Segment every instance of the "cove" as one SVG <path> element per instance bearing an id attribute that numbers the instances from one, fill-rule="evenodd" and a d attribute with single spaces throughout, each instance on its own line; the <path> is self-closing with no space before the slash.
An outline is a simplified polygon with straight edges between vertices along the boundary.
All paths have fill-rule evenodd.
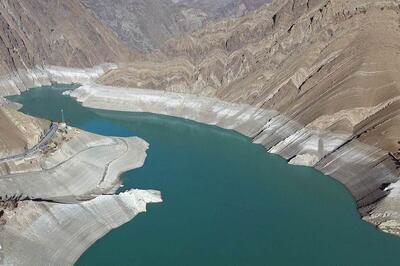
<path id="1" fill-rule="evenodd" d="M 125 173 L 122 177 L 124 185 L 120 191 L 132 188 L 161 190 L 164 203 L 150 205 L 147 213 L 139 215 L 130 222 L 113 231 L 95 243 L 78 261 L 76 265 L 383 265 L 399 265 L 400 238 L 383 233 L 360 219 L 353 199 L 346 188 L 333 179 L 307 167 L 292 166 L 279 157 L 267 153 L 262 146 L 253 144 L 250 139 L 231 131 L 172 117 L 143 113 L 130 113 L 95 110 L 82 107 L 70 97 L 61 95 L 64 90 L 71 89 L 74 85 L 56 85 L 29 90 L 21 95 L 8 98 L 24 105 L 22 111 L 27 114 L 52 120 L 60 120 L 63 108 L 67 123 L 72 126 L 103 135 L 122 136 L 139 136 L 151 144 L 144 167 Z"/>

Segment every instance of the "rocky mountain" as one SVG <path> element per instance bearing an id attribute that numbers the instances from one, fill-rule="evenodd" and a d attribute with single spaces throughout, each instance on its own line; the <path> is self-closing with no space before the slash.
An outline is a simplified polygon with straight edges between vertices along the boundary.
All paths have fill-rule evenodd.
<path id="1" fill-rule="evenodd" d="M 164 58 L 158 55 L 151 56 L 149 61 L 135 63 L 125 67 L 111 71 L 98 80 L 104 84 L 141 88 L 163 89 L 178 92 L 186 92 L 221 98 L 226 101 L 244 103 L 277 110 L 287 114 L 306 125 L 343 132 L 362 133 L 377 114 L 387 112 L 387 107 L 397 103 L 399 94 L 399 77 L 396 71 L 400 59 L 398 54 L 399 22 L 397 18 L 400 7 L 390 0 L 378 2 L 366 0 L 352 1 L 325 1 L 290 0 L 279 1 L 250 15 L 237 19 L 230 19 L 214 24 L 194 33 L 169 40 L 162 49 Z M 393 153 L 397 153 L 398 142 L 394 139 L 390 141 L 373 140 L 382 147 Z M 363 138 L 373 133 L 369 131 L 362 134 Z M 337 99 L 343 99 L 338 106 Z"/>
<path id="2" fill-rule="evenodd" d="M 97 15 L 101 20 L 118 34 L 118 36 L 132 47 L 144 51 L 148 51 L 158 47 L 166 40 L 172 36 L 177 35 L 183 32 L 191 31 L 200 28 L 204 24 L 207 18 L 207 14 L 199 10 L 176 5 L 170 1 L 160 0 L 83 0 L 83 3 Z"/>
<path id="3" fill-rule="evenodd" d="M 250 11 L 254 10 L 263 4 L 267 3 L 271 0 L 233 0 L 215 1 L 203 0 L 199 1 L 173 0 L 83 0 L 83 3 L 90 9 L 125 42 L 129 44 L 131 48 L 137 49 L 143 51 L 149 51 L 161 47 L 168 38 L 187 32 L 191 32 L 204 26 L 208 21 L 215 20 L 228 16 L 240 16 Z"/>
<path id="4" fill-rule="evenodd" d="M 19 1 L 7 0 L 0 0 L 0 53 L 2 60 L 0 64 L 0 75 L 6 75 L 21 70 L 31 69 L 36 66 L 49 65 L 55 65 L 67 67 L 89 67 L 103 63 L 127 61 L 131 53 L 126 45 L 120 41 L 114 33 L 106 27 L 85 8 L 79 0 L 61 1 L 37 0 L 23 0 Z"/>
<path id="5" fill-rule="evenodd" d="M 271 152 L 281 155 L 290 163 L 311 166 L 335 178 L 346 186 L 355 198 L 360 212 L 364 219 L 385 231 L 400 235 L 400 8 L 398 0 L 276 0 L 272 4 L 260 7 L 269 0 L 174 0 L 170 2 L 158 0 L 101 1 L 89 0 L 54 1 L 50 0 L 0 0 L 0 96 L 18 93 L 24 89 L 54 82 L 86 84 L 70 94 L 85 106 L 126 111 L 145 111 L 179 116 L 235 130 L 248 136 Z M 0 163 L 0 173 L 2 177 L 0 223 L 2 227 L 0 257 L 7 264 L 73 264 L 82 252 L 97 239 L 146 209 L 146 203 L 161 201 L 160 192 L 135 190 L 111 196 L 119 187 L 118 173 L 142 166 L 148 144 L 138 138 L 112 138 L 99 136 L 66 127 L 58 130 L 46 153 L 38 152 L 25 159 L 8 159 Z M 25 149 L 35 146 L 49 129 L 49 122 L 24 115 L 10 108 L 7 101 L 0 99 L 0 158 L 23 153 Z M 135 48 L 146 51 L 158 49 L 142 56 L 122 41 Z M 218 20 L 224 16 L 242 16 L 228 18 L 202 26 L 210 20 Z M 105 67 L 96 66 L 104 63 L 122 63 Z M 78 230 L 83 226 L 92 228 L 83 233 Z M 98 77 L 96 85 L 91 82 Z"/>
<path id="6" fill-rule="evenodd" d="M 139 138 L 109 138 L 80 131 L 61 124 L 57 125 L 41 119 L 31 117 L 14 110 L 15 106 L 6 101 L 2 96 L 17 94 L 26 89 L 55 82 L 66 83 L 86 83 L 116 65 L 107 63 L 127 62 L 137 56 L 115 34 L 112 30 L 103 25 L 79 0 L 56 1 L 50 0 L 0 0 L 0 114 L 0 265 L 73 265 L 82 253 L 98 239 L 113 229 L 129 221 L 139 213 L 146 211 L 146 203 L 162 201 L 160 193 L 155 191 L 131 190 L 114 195 L 119 186 L 119 173 L 143 166 L 148 144 Z"/>
<path id="7" fill-rule="evenodd" d="M 102 85 L 152 89 L 210 97 L 226 102 L 254 107 L 260 115 L 268 110 L 279 112 L 279 116 L 270 116 L 262 126 L 253 128 L 250 134 L 256 142 L 261 143 L 270 151 L 281 155 L 293 163 L 313 166 L 345 184 L 353 194 L 363 215 L 370 215 L 365 218 L 387 231 L 399 233 L 400 221 L 396 218 L 400 211 L 400 201 L 397 196 L 400 162 L 400 47 L 399 2 L 394 0 L 375 1 L 371 0 L 286 0 L 277 1 L 243 17 L 213 23 L 198 31 L 169 40 L 158 52 L 148 56 L 148 61 L 139 61 L 107 73 L 98 80 Z M 376 203 L 388 193 L 388 198 Z M 168 112 L 172 112 L 171 107 L 165 107 Z M 247 119 L 256 119 L 254 114 Z"/>
<path id="8" fill-rule="evenodd" d="M 44 66 L 60 66 L 66 68 L 77 68 L 81 69 L 96 66 L 103 63 L 116 62 L 125 62 L 134 56 L 132 51 L 109 29 L 102 24 L 79 0 L 61 1 L 35 0 L 23 0 L 19 1 L 7 0 L 0 0 L 0 55 L 2 59 L 0 65 L 0 106 L 5 103 L 1 96 L 19 93 L 20 90 L 57 81 L 63 82 L 61 77 L 70 76 L 63 81 L 71 82 L 89 78 L 103 72 L 103 68 L 99 68 L 92 71 L 81 70 L 74 72 L 63 73 L 61 69 L 54 68 L 43 70 Z M 40 138 L 41 134 L 48 129 L 48 123 L 28 117 L 7 108 L 1 108 L 0 113 L 0 158 L 23 151 L 25 148 L 33 146 Z"/>
<path id="9" fill-rule="evenodd" d="M 257 9 L 263 5 L 272 1 L 273 0 L 222 0 L 218 1 L 206 0 L 171 0 L 176 3 L 183 4 L 190 7 L 195 8 L 202 10 L 208 14 L 210 18 L 216 19 L 229 16 L 241 16 L 249 12 Z"/>
<path id="10" fill-rule="evenodd" d="M 101 76 L 96 82 L 108 86 L 101 89 L 102 97 L 96 94 L 95 85 L 85 86 L 74 95 L 88 106 L 101 103 L 106 94 L 130 95 L 118 101 L 134 101 L 133 108 L 182 116 L 236 130 L 253 138 L 256 143 L 263 144 L 268 151 L 279 154 L 291 163 L 312 166 L 342 182 L 351 191 L 364 218 L 386 231 L 400 234 L 400 186 L 399 178 L 400 158 L 400 46 L 400 7 L 397 0 L 279 0 L 238 18 L 228 18 L 209 24 L 197 31 L 167 40 L 170 36 L 195 29 L 204 23 L 206 17 L 214 18 L 243 13 L 218 11 L 221 6 L 245 6 L 249 11 L 263 3 L 258 1 L 176 1 L 172 4 L 148 1 L 95 2 L 85 0 L 85 5 L 79 0 L 64 1 L 32 0 L 13 1 L 3 0 L 0 4 L 0 53 L 3 59 L 1 63 L 0 95 L 20 92 L 9 87 L 25 88 L 52 82 L 81 82 Z M 25 117 L 14 111 L 3 108 L 0 112 L 1 129 L 0 142 L 6 154 L 12 154 L 34 145 L 46 128 L 46 122 Z M 126 41 L 133 40 L 133 46 L 144 50 L 159 49 L 146 55 L 138 55 L 119 39 L 113 30 Z M 123 63 L 116 67 L 90 71 L 83 69 L 107 62 Z M 32 68 L 57 65 L 43 72 L 30 72 Z M 80 68 L 74 72 L 59 67 Z M 111 109 L 112 101 L 105 101 Z M 127 92 L 115 87 L 126 87 Z"/>

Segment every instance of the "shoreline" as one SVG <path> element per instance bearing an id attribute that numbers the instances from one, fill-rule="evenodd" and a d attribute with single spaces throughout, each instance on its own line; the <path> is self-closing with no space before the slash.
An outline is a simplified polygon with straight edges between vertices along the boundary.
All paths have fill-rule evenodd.
<path id="1" fill-rule="evenodd" d="M 13 95 L 18 95 L 22 92 L 34 87 L 47 86 L 53 83 L 69 84 L 73 83 L 86 84 L 91 82 L 110 70 L 118 68 L 117 64 L 107 63 L 104 64 L 99 65 L 89 68 L 75 68 L 56 66 L 49 65 L 45 66 L 37 66 L 31 69 L 20 69 L 6 75 L 0 76 L 0 88 L 2 89 L 0 92 L 0 98 Z M 0 107 L 2 101 L 0 99 Z"/>
<path id="2" fill-rule="evenodd" d="M 17 94 L 30 88 L 55 83 L 80 83 L 84 85 L 74 91 L 71 96 L 81 101 L 83 106 L 101 109 L 123 111 L 150 112 L 180 117 L 233 130 L 253 139 L 253 142 L 264 145 L 267 151 L 278 154 L 287 159 L 288 163 L 311 166 L 331 176 L 343 184 L 351 192 L 357 203 L 360 213 L 364 219 L 382 230 L 400 236 L 400 187 L 398 178 L 386 164 L 385 152 L 358 142 L 357 140 L 350 141 L 351 145 L 339 146 L 345 142 L 346 136 L 333 134 L 312 129 L 308 129 L 273 110 L 261 110 L 255 107 L 225 102 L 217 99 L 162 91 L 126 88 L 104 87 L 107 90 L 122 90 L 120 95 L 98 94 L 99 85 L 93 83 L 96 78 L 107 70 L 100 66 L 90 69 L 80 69 L 55 67 L 52 75 L 46 74 L 43 80 L 37 75 L 27 75 L 29 82 L 0 82 L 0 86 L 7 85 L 10 89 L 8 95 Z M 50 210 L 50 212 L 36 212 L 37 217 L 45 217 L 41 221 L 54 219 L 50 206 L 62 205 L 46 202 L 25 201 L 21 204 L 28 206 L 25 210 Z M 138 213 L 134 213 L 102 232 L 97 231 L 98 236 L 87 242 L 85 247 L 80 247 L 75 260 L 93 243 L 114 228 L 132 219 Z M 93 207 L 103 206 L 113 204 L 118 201 L 120 196 L 107 197 L 103 196 L 90 199 L 86 198 L 80 199 L 87 203 L 101 197 L 97 204 L 92 203 Z M 6 253 L 11 258 L 17 259 L 22 254 L 8 253 L 1 239 L 0 261 Z M 159 192 L 153 190 L 155 197 L 149 202 L 161 202 L 161 196 Z M 381 192 L 378 186 L 382 182 L 394 183 Z M 93 91 L 82 93 L 84 87 L 96 88 L 96 93 Z M 39 219 L 29 230 L 40 228 Z M 365 208 L 359 208 L 365 198 L 369 205 Z M 321 153 L 319 142 L 321 138 L 325 143 Z M 361 195 L 370 195 L 370 198 L 357 197 L 355 192 Z M 356 178 L 366 173 L 370 175 L 363 179 Z M 363 189 L 366 182 L 370 182 L 371 187 Z M 13 228 L 15 235 L 18 236 L 20 229 Z M 119 183 L 114 183 L 113 192 L 117 190 Z M 389 197 L 380 200 L 390 189 Z M 19 243 L 23 243 L 27 240 L 22 235 Z M 79 204 L 63 204 L 62 206 L 74 205 L 79 209 Z M 340 156 L 346 156 L 346 160 L 341 160 Z M 36 73 L 32 70 L 25 73 Z M 112 67 L 117 65 L 105 64 Z M 353 178 L 359 182 L 352 182 Z M 48 258 L 55 261 L 55 257 Z M 359 187 L 362 191 L 356 192 Z M 373 193 L 374 189 L 379 193 Z M 31 258 L 22 257 L 27 260 Z"/>
<path id="3" fill-rule="evenodd" d="M 310 166 L 334 178 L 340 182 L 348 189 L 355 199 L 359 211 L 363 219 L 371 223 L 386 232 L 400 235 L 400 183 L 387 152 L 360 142 L 350 135 L 338 134 L 315 128 L 306 127 L 273 110 L 260 109 L 248 105 L 225 102 L 218 99 L 186 94 L 163 91 L 105 86 L 93 83 L 84 85 L 68 93 L 85 107 L 117 111 L 144 112 L 155 113 L 179 117 L 228 129 L 234 130 L 248 137 L 252 138 L 253 142 L 264 146 L 268 152 L 280 155 L 292 164 Z M 381 184 L 392 184 L 386 187 Z"/>
<path id="4" fill-rule="evenodd" d="M 18 207 L 20 210 L 10 219 L 10 226 L 5 225 L 1 233 L 4 237 L 1 241 L 1 257 L 3 265 L 73 265 L 79 258 L 92 244 L 112 230 L 131 220 L 138 214 L 146 211 L 146 204 L 161 202 L 161 197 L 158 191 L 133 189 L 116 195 L 101 195 L 93 199 L 74 204 L 61 204 L 29 201 L 20 203 Z"/>
<path id="5" fill-rule="evenodd" d="M 75 263 L 82 254 L 96 241 L 112 230 L 131 220 L 138 214 L 146 211 L 146 204 L 162 202 L 160 191 L 151 190 L 139 190 L 133 189 L 114 195 L 122 183 L 118 177 L 124 172 L 141 167 L 145 160 L 148 143 L 138 137 L 122 138 L 104 137 L 75 129 L 75 135 L 48 155 L 37 154 L 21 159 L 0 163 L 2 207 L 4 211 L 0 217 L 0 264 L 13 265 L 25 265 L 29 264 L 42 265 L 52 264 L 69 265 Z M 34 87 L 49 85 L 53 83 L 76 83 L 85 84 L 89 83 L 110 69 L 116 68 L 116 64 L 105 64 L 86 69 L 68 68 L 51 66 L 41 67 L 31 70 L 20 70 L 14 73 L 0 78 L 0 106 L 4 105 L 10 108 L 18 107 L 2 97 L 15 95 Z"/>
<path id="6" fill-rule="evenodd" d="M 1 216 L 3 223 L 0 227 L 1 237 L 0 242 L 1 246 L 0 257 L 5 265 L 46 265 L 55 264 L 68 265 L 72 264 L 97 240 L 113 229 L 129 221 L 138 214 L 146 211 L 146 204 L 162 202 L 161 192 L 153 190 L 139 190 L 133 189 L 114 195 L 121 183 L 119 176 L 123 172 L 141 167 L 144 163 L 148 147 L 148 143 L 138 137 L 121 138 L 100 136 L 71 128 L 73 132 L 61 146 L 49 155 L 37 154 L 25 160 L 9 161 L 0 164 L 1 169 L 10 169 L 10 174 L 1 176 L 0 196 L 6 200 L 2 202 L 4 212 Z"/>

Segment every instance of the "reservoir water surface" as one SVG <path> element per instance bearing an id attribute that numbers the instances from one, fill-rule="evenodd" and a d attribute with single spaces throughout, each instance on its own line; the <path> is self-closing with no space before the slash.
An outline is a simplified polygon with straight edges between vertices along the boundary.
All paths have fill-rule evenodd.
<path id="1" fill-rule="evenodd" d="M 61 120 L 61 109 L 64 110 L 65 119 L 69 125 L 102 135 L 121 136 L 139 136 L 151 144 L 144 167 L 125 173 L 122 177 L 124 185 L 121 191 L 131 188 L 156 189 L 162 192 L 164 203 L 148 205 L 148 212 L 137 216 L 130 222 L 114 230 L 98 241 L 80 258 L 77 265 L 230 265 L 400 265 L 400 238 L 383 233 L 361 220 L 352 197 L 344 187 L 334 180 L 310 168 L 287 165 L 286 161 L 277 156 L 268 154 L 262 146 L 253 144 L 250 139 L 234 132 L 177 118 L 145 113 L 129 113 L 97 110 L 85 108 L 61 93 L 72 86 L 56 85 L 49 87 L 36 88 L 10 99 L 24 104 L 22 111 L 27 114 L 53 120 Z"/>

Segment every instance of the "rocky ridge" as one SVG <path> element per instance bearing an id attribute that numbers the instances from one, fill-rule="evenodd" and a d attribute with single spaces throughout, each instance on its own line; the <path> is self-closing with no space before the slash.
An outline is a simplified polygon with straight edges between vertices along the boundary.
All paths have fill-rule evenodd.
<path id="1" fill-rule="evenodd" d="M 86 7 L 94 12 L 100 20 L 118 34 L 119 38 L 127 43 L 131 48 L 146 52 L 160 48 L 168 39 L 181 34 L 199 29 L 209 22 L 219 20 L 228 16 L 240 16 L 256 9 L 262 5 L 271 1 L 269 0 L 243 0 L 203 1 L 156 0 L 82 0 Z"/>
<path id="2" fill-rule="evenodd" d="M 178 35 L 184 32 L 189 32 L 201 28 L 207 21 L 208 15 L 200 9 L 191 8 L 188 6 L 177 5 L 170 1 L 158 0 L 119 0 L 115 1 L 111 0 L 82 0 L 87 8 L 93 11 L 100 20 L 118 34 L 121 40 L 125 41 L 131 48 L 143 51 L 149 51 L 160 47 L 165 41 L 173 36 Z"/>
<path id="3" fill-rule="evenodd" d="M 105 26 L 78 0 L 65 1 L 29 0 L 16 1 L 10 0 L 1 0 L 0 5 L 0 53 L 2 60 L 0 64 L 0 96 L 16 93 L 15 89 L 24 89 L 38 85 L 46 78 L 48 68 L 59 66 L 70 69 L 88 69 L 106 63 L 127 62 L 136 56 L 135 52 L 129 49 L 110 29 Z M 51 80 L 47 78 L 47 83 Z M 11 92 L 10 87 L 14 88 Z"/>
<path id="4" fill-rule="evenodd" d="M 206 0 L 172 0 L 172 2 L 182 4 L 189 7 L 196 8 L 202 10 L 207 13 L 210 18 L 214 19 L 220 19 L 224 17 L 233 16 L 240 16 L 244 15 L 249 12 L 253 11 L 257 9 L 263 5 L 272 1 L 270 0 L 222 0 L 218 1 Z"/>

